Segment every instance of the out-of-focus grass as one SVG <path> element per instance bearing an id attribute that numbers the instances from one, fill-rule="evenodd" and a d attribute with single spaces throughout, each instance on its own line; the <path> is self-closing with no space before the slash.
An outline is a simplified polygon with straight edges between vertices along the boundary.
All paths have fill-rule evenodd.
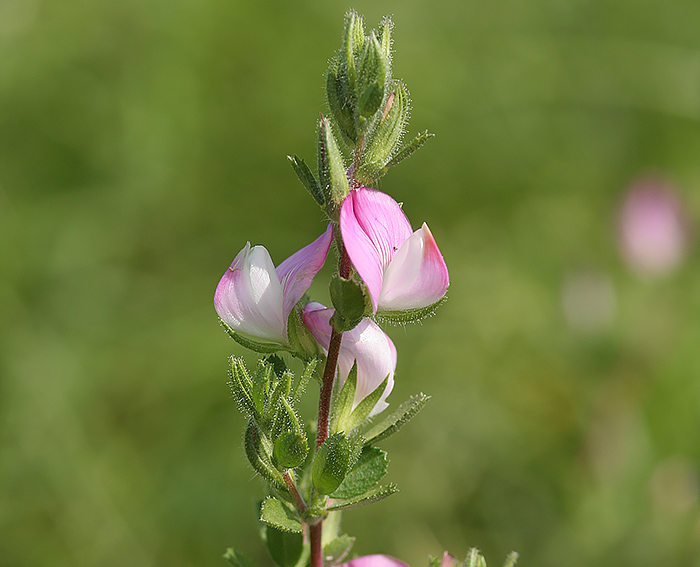
<path id="1" fill-rule="evenodd" d="M 642 279 L 621 263 L 614 225 L 622 193 L 633 180 L 652 173 L 675 184 L 691 224 L 700 217 L 700 4 L 687 0 L 672 3 L 623 0 L 386 2 L 379 5 L 362 0 L 354 5 L 373 24 L 388 12 L 396 19 L 396 74 L 406 80 L 414 101 L 412 132 L 430 127 L 437 138 L 386 178 L 381 187 L 403 203 L 414 225 L 427 220 L 451 269 L 450 301 L 421 326 L 389 328 L 400 354 L 393 404 L 420 390 L 434 396 L 424 413 L 386 446 L 391 456 L 390 477 L 403 491 L 383 504 L 349 513 L 344 526 L 358 537 L 357 553 L 389 552 L 416 566 L 446 548 L 461 556 L 474 544 L 494 563 L 516 548 L 524 566 L 697 566 L 700 543 L 698 472 L 700 448 L 700 273 L 695 250 L 671 275 Z M 339 40 L 345 4 L 228 1 L 0 0 L 0 459 L 0 564 L 69 566 L 214 565 L 227 545 L 237 545 L 264 564 L 269 561 L 255 542 L 255 500 L 263 493 L 240 452 L 242 423 L 225 387 L 227 355 L 244 353 L 218 327 L 210 298 L 223 269 L 247 240 L 266 245 L 277 263 L 321 233 L 322 218 L 289 169 L 285 155 L 294 152 L 314 161 L 314 121 L 323 106 L 323 71 Z M 567 282 L 590 276 L 604 287 L 608 311 L 598 326 L 573 327 L 561 305 Z M 312 291 L 321 299 L 327 293 L 318 281 Z M 317 392 L 311 387 L 307 404 L 311 413 Z"/>

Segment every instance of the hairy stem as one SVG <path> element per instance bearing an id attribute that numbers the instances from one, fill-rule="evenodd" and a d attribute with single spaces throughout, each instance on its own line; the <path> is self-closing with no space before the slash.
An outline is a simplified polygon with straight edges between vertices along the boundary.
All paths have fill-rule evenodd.
<path id="1" fill-rule="evenodd" d="M 303 498 L 299 492 L 293 479 L 289 471 L 285 471 L 282 475 L 288 489 L 295 502 L 296 506 L 300 513 L 305 514 L 308 508 Z"/>

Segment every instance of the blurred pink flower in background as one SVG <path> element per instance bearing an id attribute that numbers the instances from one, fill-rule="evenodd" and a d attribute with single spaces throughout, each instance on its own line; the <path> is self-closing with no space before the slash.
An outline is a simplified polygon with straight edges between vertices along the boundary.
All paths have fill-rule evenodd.
<path id="1" fill-rule="evenodd" d="M 339 567 L 410 567 L 405 563 L 388 555 L 374 554 L 376 555 L 371 555 L 359 557 L 343 564 Z"/>
<path id="2" fill-rule="evenodd" d="M 675 269 L 684 258 L 688 244 L 688 227 L 678 195 L 668 184 L 657 180 L 647 179 L 635 183 L 627 193 L 622 205 L 619 221 L 619 241 L 622 255 L 627 264 L 636 272 L 647 275 L 663 275 Z"/>

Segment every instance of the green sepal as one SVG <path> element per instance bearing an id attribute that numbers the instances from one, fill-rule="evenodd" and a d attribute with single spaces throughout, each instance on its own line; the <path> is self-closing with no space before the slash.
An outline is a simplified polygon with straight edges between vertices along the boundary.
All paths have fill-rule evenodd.
<path id="1" fill-rule="evenodd" d="M 426 130 L 424 132 L 420 133 L 401 149 L 387 162 L 386 167 L 387 169 L 396 165 L 408 157 L 425 144 L 425 142 L 436 135 Z"/>
<path id="2" fill-rule="evenodd" d="M 350 431 L 362 424 L 368 417 L 382 396 L 387 387 L 389 376 L 372 392 L 364 398 L 359 403 L 347 418 L 341 420 L 338 426 L 339 430 Z"/>
<path id="3" fill-rule="evenodd" d="M 281 434 L 274 443 L 273 454 L 273 458 L 275 463 L 278 467 L 283 469 L 294 468 L 302 464 L 305 460 L 308 454 L 309 449 L 307 439 L 303 433 L 299 433 L 292 431 L 286 431 Z"/>
<path id="4" fill-rule="evenodd" d="M 362 157 L 362 161 L 357 174 L 357 181 L 370 186 L 386 172 L 386 165 L 392 154 L 396 151 L 409 119 L 410 103 L 408 91 L 402 81 L 396 80 L 391 83 L 390 93 L 387 103 L 391 105 L 372 125 L 366 137 Z"/>
<path id="5" fill-rule="evenodd" d="M 223 558 L 229 561 L 229 563 L 235 567 L 255 567 L 254 563 L 250 559 L 240 552 L 232 548 L 227 548 L 226 552 L 224 553 Z"/>
<path id="6" fill-rule="evenodd" d="M 260 420 L 260 415 L 256 408 L 253 396 L 253 385 L 242 358 L 229 357 L 229 386 L 240 411 L 249 419 Z"/>
<path id="7" fill-rule="evenodd" d="M 260 513 L 260 521 L 272 527 L 285 532 L 301 533 L 302 529 L 302 525 L 295 511 L 280 500 L 269 495 L 262 503 Z"/>
<path id="8" fill-rule="evenodd" d="M 385 57 L 380 44 L 373 31 L 365 43 L 359 59 L 358 102 L 358 112 L 361 117 L 368 118 L 375 114 L 379 109 L 384 98 L 385 85 L 389 69 L 388 62 Z"/>
<path id="9" fill-rule="evenodd" d="M 352 146 L 358 141 L 358 135 L 355 122 L 355 102 L 349 84 L 346 67 L 341 63 L 340 55 L 331 61 L 327 74 L 326 91 L 328 103 L 341 135 L 347 144 Z"/>
<path id="10" fill-rule="evenodd" d="M 332 434 L 342 429 L 340 424 L 346 422 L 351 414 L 356 390 L 357 378 L 357 361 L 355 360 L 347 378 L 342 387 L 334 393 L 331 403 L 330 420 L 329 429 Z"/>
<path id="11" fill-rule="evenodd" d="M 281 474 L 272 463 L 270 444 L 254 420 L 250 420 L 246 428 L 244 439 L 245 453 L 253 469 L 259 474 L 268 482 L 279 488 L 286 490 L 286 485 Z"/>
<path id="12" fill-rule="evenodd" d="M 345 25 L 344 38 L 342 52 L 343 61 L 347 68 L 349 83 L 352 90 L 356 90 L 357 82 L 356 59 L 363 49 L 365 41 L 364 18 L 352 9 L 345 15 Z"/>
<path id="13" fill-rule="evenodd" d="M 392 42 L 393 22 L 390 17 L 386 16 L 382 21 L 379 29 L 378 36 L 384 57 L 389 64 L 391 63 L 392 55 Z"/>
<path id="14" fill-rule="evenodd" d="M 264 359 L 260 359 L 252 379 L 253 385 L 253 400 L 257 410 L 261 416 L 265 414 L 265 404 L 267 397 L 271 394 L 272 380 L 274 373 L 274 366 L 267 363 Z"/>
<path id="15" fill-rule="evenodd" d="M 301 434 L 302 432 L 299 418 L 296 412 L 287 399 L 282 396 L 277 407 L 277 412 L 271 427 L 271 433 L 274 438 L 279 437 L 284 431 L 290 431 Z"/>
<path id="16" fill-rule="evenodd" d="M 264 413 L 264 419 L 269 422 L 276 414 L 279 409 L 280 399 L 288 396 L 291 388 L 292 376 L 291 372 L 286 371 L 276 382 L 267 401 Z"/>
<path id="17" fill-rule="evenodd" d="M 437 310 L 447 299 L 447 294 L 438 301 L 426 307 L 401 311 L 382 311 L 377 313 L 375 317 L 377 321 L 384 323 L 388 323 L 404 325 L 410 323 L 417 323 L 434 315 Z"/>
<path id="18" fill-rule="evenodd" d="M 338 488 L 331 495 L 332 498 L 347 499 L 362 495 L 374 488 L 387 472 L 388 464 L 387 452 L 375 447 L 365 447 L 362 451 L 357 461 Z"/>
<path id="19" fill-rule="evenodd" d="M 356 538 L 344 534 L 337 537 L 323 547 L 324 567 L 334 567 L 342 562 L 347 557 L 353 546 Z"/>
<path id="20" fill-rule="evenodd" d="M 408 400 L 400 405 L 398 409 L 373 426 L 364 433 L 365 441 L 367 445 L 374 444 L 394 434 L 423 408 L 430 397 L 422 393 L 413 396 Z"/>
<path id="21" fill-rule="evenodd" d="M 398 492 L 397 486 L 393 484 L 382 487 L 377 487 L 362 495 L 344 500 L 334 500 L 333 504 L 327 507 L 327 510 L 334 511 L 348 509 L 366 505 L 382 500 Z"/>
<path id="22" fill-rule="evenodd" d="M 293 406 L 300 402 L 302 397 L 305 392 L 309 382 L 314 375 L 314 372 L 318 363 L 318 359 L 313 358 L 307 362 L 294 389 L 294 392 L 290 401 Z"/>
<path id="23" fill-rule="evenodd" d="M 274 562 L 280 567 L 293 567 L 298 563 L 303 551 L 303 537 L 302 533 L 296 532 L 282 531 L 272 526 L 264 525 L 263 538 L 267 549 Z"/>
<path id="24" fill-rule="evenodd" d="M 324 195 L 318 182 L 308 166 L 298 155 L 294 154 L 293 156 L 287 156 L 293 168 L 299 179 L 320 207 L 325 209 L 326 205 Z"/>
<path id="25" fill-rule="evenodd" d="M 281 350 L 286 350 L 287 346 L 282 344 L 263 341 L 251 338 L 230 328 L 220 317 L 219 320 L 220 323 L 229 336 L 242 346 L 253 351 L 267 354 L 277 352 Z"/>
<path id="26" fill-rule="evenodd" d="M 466 559 L 464 563 L 464 567 L 487 567 L 485 559 L 481 554 L 477 548 L 471 548 L 468 552 Z"/>
<path id="27" fill-rule="evenodd" d="M 504 566 L 505 567 L 514 567 L 516 564 L 519 557 L 518 553 L 514 551 L 510 552 L 505 561 Z"/>
<path id="28" fill-rule="evenodd" d="M 429 561 L 429 567 L 442 567 L 442 563 L 441 559 L 434 556 L 429 556 L 428 563 Z M 459 567 L 459 565 L 455 565 L 455 567 Z M 460 562 L 454 562 L 458 564 Z"/>
<path id="29" fill-rule="evenodd" d="M 307 327 L 303 324 L 302 313 L 304 302 L 299 302 L 290 313 L 287 323 L 287 332 L 289 344 L 289 350 L 292 355 L 304 361 L 309 361 L 318 357 L 320 352 L 318 344 L 311 334 Z"/>
<path id="30" fill-rule="evenodd" d="M 372 306 L 370 297 L 365 285 L 360 281 L 353 279 L 346 279 L 335 273 L 331 279 L 329 288 L 331 300 L 335 310 L 330 322 L 339 332 L 349 331 L 357 326 L 365 315 L 371 312 Z"/>
<path id="31" fill-rule="evenodd" d="M 329 436 L 318 449 L 314 457 L 312 467 L 312 478 L 315 488 L 320 494 L 327 495 L 335 491 L 343 481 L 348 471 L 352 454 L 352 448 L 348 439 L 343 433 L 339 432 Z"/>
<path id="32" fill-rule="evenodd" d="M 319 122 L 318 131 L 318 172 L 321 189 L 324 194 L 324 199 L 327 205 L 327 211 L 331 213 L 342 204 L 349 191 L 349 187 L 343 158 L 329 122 L 322 116 Z"/>

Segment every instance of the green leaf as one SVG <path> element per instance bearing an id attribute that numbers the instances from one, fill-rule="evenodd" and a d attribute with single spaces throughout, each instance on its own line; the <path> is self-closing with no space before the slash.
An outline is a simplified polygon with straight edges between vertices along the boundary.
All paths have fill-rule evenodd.
<path id="1" fill-rule="evenodd" d="M 243 554 L 233 548 L 228 548 L 222 557 L 227 560 L 235 567 L 254 567 L 253 562 Z"/>
<path id="2" fill-rule="evenodd" d="M 270 443 L 264 435 L 254 420 L 250 420 L 247 425 L 244 437 L 244 443 L 246 455 L 253 469 L 267 481 L 279 488 L 286 489 L 286 485 L 281 474 L 272 463 Z"/>
<path id="3" fill-rule="evenodd" d="M 349 441 L 343 433 L 335 433 L 326 439 L 323 444 L 319 447 L 313 460 L 312 469 L 312 478 L 314 485 L 318 492 L 324 495 L 330 494 L 338 488 L 346 476 L 350 462 L 352 451 Z"/>
<path id="4" fill-rule="evenodd" d="M 391 484 L 384 487 L 377 487 L 370 491 L 362 495 L 345 500 L 334 500 L 333 504 L 326 509 L 330 511 L 342 510 L 367 505 L 384 499 L 399 491 L 395 484 Z"/>
<path id="5" fill-rule="evenodd" d="M 349 553 L 354 543 L 356 538 L 344 534 L 339 536 L 323 547 L 324 567 L 333 567 L 343 562 Z"/>
<path id="6" fill-rule="evenodd" d="M 368 417 L 385 391 L 388 383 L 389 376 L 387 376 L 383 382 L 372 392 L 360 401 L 357 406 L 347 418 L 339 424 L 339 429 L 349 431 L 362 424 Z"/>
<path id="7" fill-rule="evenodd" d="M 424 132 L 420 133 L 408 144 L 400 150 L 387 162 L 386 167 L 388 168 L 396 165 L 408 157 L 425 144 L 426 141 L 435 136 L 435 134 L 425 130 Z"/>
<path id="8" fill-rule="evenodd" d="M 326 206 L 324 195 L 318 182 L 308 166 L 297 154 L 291 156 L 287 156 L 294 170 L 301 182 L 317 203 L 317 204 L 323 208 Z"/>
<path id="9" fill-rule="evenodd" d="M 371 301 L 364 285 L 352 279 L 346 279 L 335 273 L 331 278 L 330 287 L 330 295 L 335 311 L 331 319 L 331 323 L 338 331 L 343 332 L 351 330 L 359 324 L 365 314 L 371 307 Z"/>
<path id="10" fill-rule="evenodd" d="M 287 431 L 281 434 L 274 443 L 273 456 L 274 460 L 279 467 L 284 469 L 297 467 L 302 464 L 305 460 L 309 450 L 306 436 L 297 432 Z"/>
<path id="11" fill-rule="evenodd" d="M 303 533 L 282 531 L 274 527 L 267 526 L 265 532 L 265 543 L 270 555 L 276 564 L 280 567 L 294 567 L 301 556 L 303 549 Z"/>
<path id="12" fill-rule="evenodd" d="M 372 447 L 365 447 L 362 451 L 355 465 L 347 475 L 341 485 L 332 493 L 331 497 L 346 499 L 362 495 L 374 488 L 387 472 L 388 464 L 388 460 L 386 452 L 380 449 Z"/>
<path id="13" fill-rule="evenodd" d="M 349 187 L 343 158 L 329 122 L 322 116 L 319 122 L 318 133 L 318 165 L 320 185 L 323 192 L 328 212 L 332 212 L 332 208 L 340 206 L 348 193 Z"/>
<path id="14" fill-rule="evenodd" d="M 374 444 L 394 434 L 411 419 L 422 409 L 429 398 L 426 394 L 421 393 L 414 396 L 399 406 L 397 410 L 372 427 L 364 434 L 367 445 Z"/>
<path id="15" fill-rule="evenodd" d="M 319 356 L 319 346 L 303 322 L 302 316 L 303 302 L 301 302 L 291 310 L 287 323 L 287 330 L 289 345 L 289 352 L 294 356 L 304 361 L 310 361 Z"/>
<path id="16" fill-rule="evenodd" d="M 357 361 L 353 361 L 353 365 L 345 382 L 340 390 L 335 392 L 331 403 L 331 407 L 330 416 L 331 414 L 329 429 L 332 434 L 342 429 L 341 424 L 347 421 L 352 411 L 356 389 L 357 379 Z"/>
<path id="17" fill-rule="evenodd" d="M 269 495 L 262 503 L 260 515 L 260 521 L 272 527 L 285 532 L 301 533 L 302 529 L 302 525 L 296 513 L 281 501 Z"/>
<path id="18" fill-rule="evenodd" d="M 252 392 L 253 386 L 242 358 L 230 357 L 229 361 L 230 365 L 229 370 L 229 375 L 230 379 L 229 384 L 232 394 L 241 412 L 249 419 L 259 420 L 260 416 L 255 405 Z"/>

